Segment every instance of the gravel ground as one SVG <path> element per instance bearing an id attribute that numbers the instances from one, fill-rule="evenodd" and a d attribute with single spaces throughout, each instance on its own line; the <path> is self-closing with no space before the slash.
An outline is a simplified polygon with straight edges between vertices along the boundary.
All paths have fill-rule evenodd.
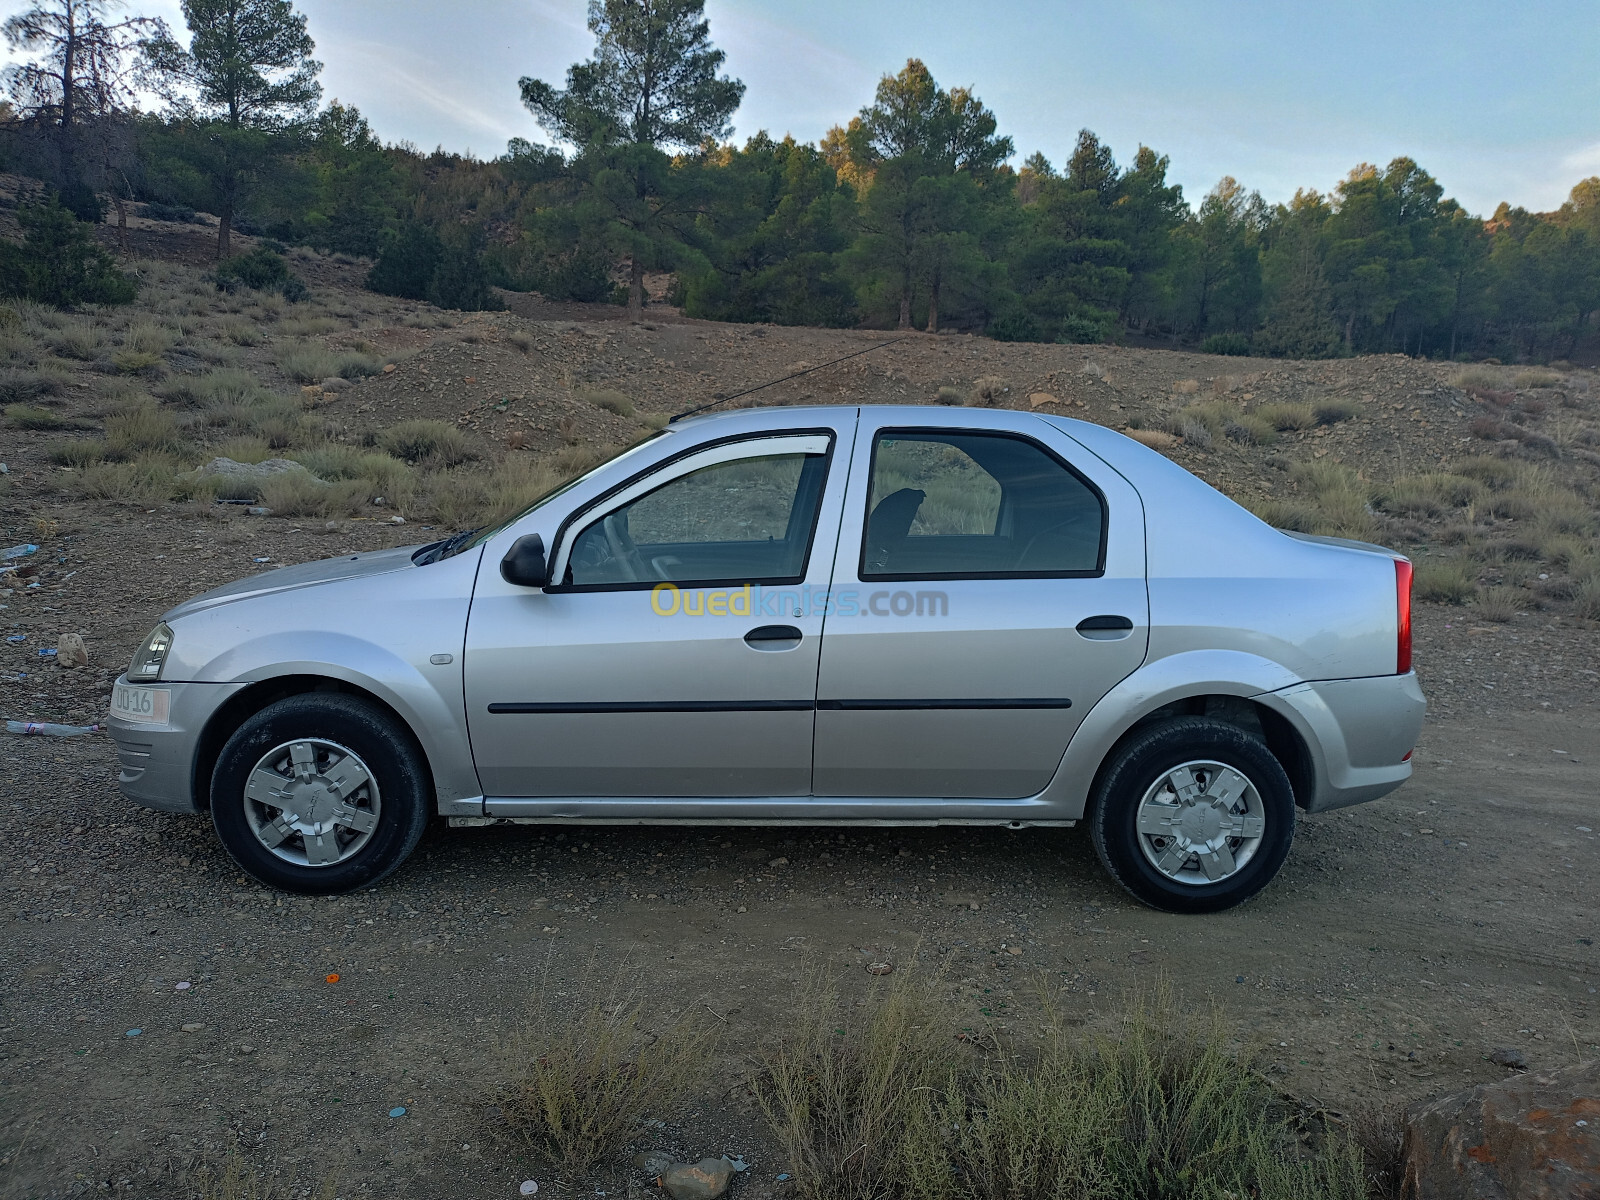
<path id="1" fill-rule="evenodd" d="M 1079 831 L 431 830 L 409 865 L 376 891 L 327 901 L 278 896 L 247 881 L 223 854 L 205 817 L 167 817 L 129 807 L 116 793 L 110 741 L 0 737 L 0 1195 L 183 1195 L 186 1165 L 237 1148 L 290 1195 L 336 1176 L 343 1196 L 501 1198 L 532 1176 L 557 1195 L 594 1190 L 556 1177 L 494 1140 L 485 1094 L 507 1068 L 501 1045 L 541 991 L 576 1003 L 619 978 L 638 986 L 654 1026 L 692 1009 L 723 1031 L 715 1085 L 641 1137 L 688 1157 L 738 1150 L 753 1161 L 733 1195 L 782 1196 L 780 1160 L 740 1083 L 749 1053 L 792 1023 L 796 984 L 813 968 L 835 968 L 865 995 L 868 961 L 942 968 L 952 1033 L 991 1019 L 1027 1034 L 1040 981 L 1064 989 L 1068 1017 L 1094 1028 L 1124 1010 L 1131 992 L 1169 982 L 1187 1006 L 1217 1004 L 1286 1090 L 1336 1109 L 1400 1103 L 1504 1074 L 1487 1056 L 1506 1047 L 1549 1067 L 1596 1054 L 1596 832 L 1600 825 L 1600 632 L 1555 604 L 1484 624 L 1467 608 L 1420 607 L 1417 662 L 1432 706 L 1412 783 L 1379 803 L 1304 819 L 1283 875 L 1249 906 L 1211 918 L 1178 918 L 1135 907 L 1106 881 Z M 1159 421 L 1202 394 L 1240 401 L 1348 399 L 1354 419 L 1285 436 L 1272 447 L 1172 445 L 1176 459 L 1242 499 L 1281 495 L 1288 464 L 1329 458 L 1381 477 L 1436 468 L 1490 448 L 1468 433 L 1476 402 L 1448 384 L 1452 368 L 1397 358 L 1267 364 L 1145 349 L 1001 345 L 961 336 L 912 338 L 761 394 L 765 401 L 928 401 L 937 388 L 1003 378 L 1006 400 L 1113 424 Z M 429 515 L 301 523 L 195 504 L 139 509 L 64 501 L 49 448 L 83 432 L 5 430 L 0 546 L 27 539 L 44 547 L 0 587 L 0 664 L 0 716 L 90 722 L 103 712 L 110 682 L 163 608 L 197 591 L 273 565 L 429 539 Z M 485 454 L 631 440 L 641 427 L 581 399 L 583 386 L 622 387 L 644 413 L 661 414 L 871 345 L 876 333 L 724 327 L 665 315 L 633 328 L 614 312 L 513 297 L 513 311 L 417 331 L 397 324 L 412 307 L 351 292 L 372 342 L 417 350 L 391 373 L 354 385 L 318 410 L 349 441 L 411 415 L 453 420 Z M 203 263 L 195 232 L 138 225 L 136 253 Z M 1548 429 L 1593 417 L 1586 372 L 1530 420 Z M 86 638 L 91 666 L 60 671 L 37 656 L 74 630 Z M 86 426 L 99 418 L 88 368 L 54 404 Z M 318 288 L 353 289 L 359 266 L 297 262 Z M 240 363 L 280 390 L 269 346 L 237 351 Z M 610 1194 L 648 1194 L 618 1163 L 597 1181 Z M 1595 487 L 1596 465 L 1575 454 L 1557 465 L 1579 488 Z"/>
<path id="2" fill-rule="evenodd" d="M 1594 1055 L 1597 1042 L 1595 926 L 1600 733 L 1586 696 L 1551 690 L 1523 700 L 1509 683 L 1481 702 L 1455 683 L 1452 715 L 1429 724 L 1410 785 L 1375 805 L 1305 818 L 1283 875 L 1251 905 L 1213 918 L 1179 918 L 1135 907 L 1107 883 L 1078 831 L 434 830 L 402 873 L 377 890 L 336 900 L 283 897 L 249 883 L 222 853 L 205 818 L 163 816 L 127 807 L 114 792 L 108 741 L 0 740 L 0 1012 L 0 1191 L 8 1196 L 171 1195 L 180 1164 L 242 1146 L 265 1175 L 308 1187 L 336 1172 L 344 1195 L 502 1197 L 528 1176 L 559 1182 L 490 1137 L 482 1098 L 506 1063 L 497 1048 L 540 988 L 576 998 L 617 973 L 643 989 L 649 1020 L 664 1023 L 688 1007 L 711 1013 L 724 1031 L 718 1083 L 652 1138 L 687 1156 L 742 1150 L 755 1163 L 734 1194 L 782 1195 L 779 1161 L 737 1081 L 746 1055 L 788 1024 L 796 984 L 812 966 L 840 968 L 849 987 L 868 986 L 867 961 L 929 959 L 946 970 L 952 1030 L 992 1017 L 1026 1034 L 1039 980 L 1064 989 L 1068 1015 L 1092 1026 L 1117 1014 L 1133 991 L 1167 980 L 1187 1005 L 1220 1004 L 1243 1044 L 1262 1047 L 1284 1088 L 1337 1109 L 1409 1101 L 1505 1073 L 1486 1056 L 1509 1046 L 1543 1067 Z M 1426 612 L 1418 637 L 1424 677 L 1464 672 L 1445 622 Z M 1528 646 L 1503 630 L 1504 650 L 1471 643 L 1473 658 L 1513 655 L 1527 676 Z"/>

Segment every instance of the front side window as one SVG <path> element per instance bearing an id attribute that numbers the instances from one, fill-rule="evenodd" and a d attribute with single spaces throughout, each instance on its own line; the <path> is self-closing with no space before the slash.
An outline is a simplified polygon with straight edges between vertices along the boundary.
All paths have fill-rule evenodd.
<path id="1" fill-rule="evenodd" d="M 803 578 L 826 473 L 827 455 L 813 448 L 732 458 L 685 472 L 628 500 L 586 525 L 576 536 L 563 582 L 572 587 L 766 582 L 797 582 Z"/>
<path id="2" fill-rule="evenodd" d="M 1097 575 L 1103 568 L 1105 509 L 1100 493 L 1062 461 L 1031 439 L 1011 435 L 941 430 L 883 430 L 875 438 L 860 577 L 932 578 Z"/>

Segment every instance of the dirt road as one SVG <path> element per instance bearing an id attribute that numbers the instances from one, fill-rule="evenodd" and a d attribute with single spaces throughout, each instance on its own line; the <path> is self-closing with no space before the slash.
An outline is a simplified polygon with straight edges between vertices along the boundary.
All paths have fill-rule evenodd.
<path id="1" fill-rule="evenodd" d="M 432 832 L 411 864 L 379 891 L 327 901 L 277 896 L 244 881 L 220 850 L 205 819 L 164 817 L 126 807 L 115 795 L 107 741 L 0 740 L 1 921 L 0 1192 L 7 1196 L 169 1195 L 182 1162 L 241 1145 L 268 1176 L 310 1187 L 334 1172 L 346 1195 L 503 1197 L 539 1170 L 488 1139 L 478 1098 L 499 1065 L 494 1048 L 541 985 L 568 994 L 620 967 L 643 987 L 652 1021 L 698 1005 L 724 1024 L 722 1081 L 654 1138 L 683 1153 L 744 1151 L 756 1164 L 737 1186 L 746 1196 L 782 1195 L 778 1161 L 737 1081 L 745 1053 L 785 1026 L 796 982 L 811 964 L 835 965 L 864 990 L 869 957 L 945 965 L 952 1031 L 991 1014 L 1026 1034 L 1038 978 L 1066 988 L 1068 1009 L 1090 1026 L 1118 1010 L 1130 990 L 1169 980 L 1188 1006 L 1221 1005 L 1242 1042 L 1263 1046 L 1284 1088 L 1336 1108 L 1413 1099 L 1504 1074 L 1485 1055 L 1510 1046 L 1541 1067 L 1593 1055 L 1600 1040 L 1595 912 L 1600 895 L 1600 723 L 1580 692 L 1551 699 L 1456 700 L 1426 731 L 1413 782 L 1384 802 L 1304 819 L 1283 876 L 1251 905 L 1218 917 L 1178 918 L 1135 907 L 1109 886 L 1078 831 L 477 830 Z M 1419 631 L 1422 670 L 1461 673 L 1443 610 L 1426 611 Z"/>

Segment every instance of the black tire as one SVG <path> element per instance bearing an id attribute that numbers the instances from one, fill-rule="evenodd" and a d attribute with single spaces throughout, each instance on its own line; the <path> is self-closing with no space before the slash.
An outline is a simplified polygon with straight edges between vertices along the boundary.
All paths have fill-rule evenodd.
<path id="1" fill-rule="evenodd" d="M 214 826 L 227 851 L 244 870 L 266 885 L 301 894 L 338 894 L 373 885 L 399 867 L 412 852 L 426 827 L 433 802 L 431 777 L 419 746 L 408 730 L 375 705 L 355 697 L 333 693 L 311 693 L 284 698 L 247 719 L 223 747 L 211 779 L 211 808 Z M 366 766 L 382 801 L 364 843 L 340 861 L 317 865 L 288 861 L 267 847 L 252 827 L 246 790 L 252 771 L 268 752 L 299 739 L 314 739 L 348 749 Z M 296 842 L 291 838 L 284 846 L 291 853 Z"/>
<path id="2" fill-rule="evenodd" d="M 1190 717 L 1161 722 L 1138 732 L 1121 745 L 1100 773 L 1086 816 L 1094 847 L 1107 872 L 1133 896 L 1155 909 L 1184 914 L 1217 912 L 1234 906 L 1257 894 L 1276 874 L 1287 857 L 1294 836 L 1295 806 L 1291 784 L 1280 762 L 1260 740 L 1237 727 L 1214 719 Z M 1146 856 L 1144 843 L 1137 829 L 1138 810 L 1148 791 L 1170 771 L 1196 760 L 1217 763 L 1243 774 L 1259 798 L 1264 828 L 1247 861 L 1226 877 L 1210 882 L 1182 882 L 1163 872 Z"/>

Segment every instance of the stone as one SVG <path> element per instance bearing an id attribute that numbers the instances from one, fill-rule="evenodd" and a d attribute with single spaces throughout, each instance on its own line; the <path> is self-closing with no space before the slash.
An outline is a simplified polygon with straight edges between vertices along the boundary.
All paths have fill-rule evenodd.
<path id="1" fill-rule="evenodd" d="M 633 1163 L 649 1178 L 654 1179 L 675 1164 L 675 1157 L 665 1150 L 653 1149 L 634 1155 Z"/>
<path id="2" fill-rule="evenodd" d="M 63 633 L 58 640 L 56 660 L 59 667 L 63 669 L 74 669 L 81 666 L 88 666 L 89 656 L 83 638 L 78 633 Z"/>
<path id="3" fill-rule="evenodd" d="M 1051 393 L 1045 392 L 1029 393 L 1028 399 L 1031 407 L 1035 409 L 1046 405 L 1059 404 L 1059 399 Z"/>
<path id="4" fill-rule="evenodd" d="M 324 379 L 316 386 L 324 393 L 339 393 L 352 386 L 352 381 L 338 376 L 333 376 Z"/>
<path id="5" fill-rule="evenodd" d="M 1524 1071 L 1529 1068 L 1529 1064 L 1524 1054 L 1519 1050 L 1508 1048 L 1500 1048 L 1491 1052 L 1487 1057 L 1490 1062 L 1513 1070 Z"/>
<path id="6" fill-rule="evenodd" d="M 723 1157 L 702 1159 L 696 1165 L 676 1163 L 661 1172 L 658 1178 L 661 1186 L 673 1200 L 713 1200 L 725 1194 L 736 1168 L 732 1160 Z"/>
<path id="7" fill-rule="evenodd" d="M 1565 1200 L 1575 1197 L 1600 1196 L 1600 1059 L 1554 1071 L 1522 1073 L 1413 1106 L 1408 1112 L 1404 1134 L 1402 1196 L 1407 1200 Z"/>
<path id="8" fill-rule="evenodd" d="M 384 365 L 383 372 L 385 374 L 392 374 L 396 369 L 396 365 L 392 363 Z"/>
<path id="9" fill-rule="evenodd" d="M 275 458 L 252 464 L 240 463 L 225 457 L 216 457 L 193 473 L 199 476 L 220 476 L 232 478 L 263 479 L 296 471 L 305 472 L 306 468 L 301 464 L 291 460 Z"/>

